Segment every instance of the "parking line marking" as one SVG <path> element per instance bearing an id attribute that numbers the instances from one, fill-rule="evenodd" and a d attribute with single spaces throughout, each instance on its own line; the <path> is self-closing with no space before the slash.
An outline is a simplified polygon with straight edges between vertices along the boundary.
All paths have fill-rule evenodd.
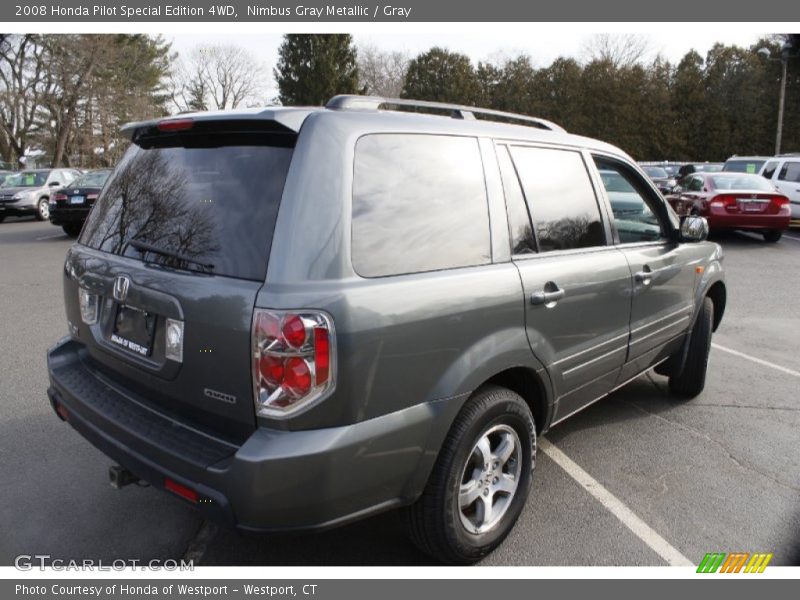
<path id="1" fill-rule="evenodd" d="M 538 440 L 539 448 L 582 487 L 597 500 L 634 534 L 671 566 L 694 566 L 694 564 L 641 519 L 635 513 L 559 449 L 542 437 Z"/>
<path id="2" fill-rule="evenodd" d="M 55 238 L 58 237 L 66 237 L 66 235 L 62 233 L 57 233 L 59 234 L 54 234 L 52 235 L 35 238 L 36 241 L 38 241 Z"/>
<path id="3" fill-rule="evenodd" d="M 770 362 L 720 345 L 712 342 L 711 346 L 716 349 L 720 350 L 750 361 L 760 365 L 768 367 L 796 377 L 800 377 L 800 372 L 792 369 L 775 364 Z"/>
<path id="4" fill-rule="evenodd" d="M 800 238 L 784 234 L 783 238 L 791 240 L 798 242 L 800 242 Z"/>

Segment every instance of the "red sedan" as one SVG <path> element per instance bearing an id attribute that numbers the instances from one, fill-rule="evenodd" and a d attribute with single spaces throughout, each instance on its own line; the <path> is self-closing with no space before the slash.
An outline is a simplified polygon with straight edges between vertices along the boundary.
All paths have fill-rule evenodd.
<path id="1" fill-rule="evenodd" d="M 781 238 L 783 231 L 789 227 L 791 215 L 789 199 L 777 191 L 769 181 L 758 175 L 729 172 L 706 173 L 699 172 L 689 175 L 680 181 L 681 192 L 667 196 L 667 199 L 679 215 L 693 214 L 703 216 L 707 219 L 710 229 L 735 229 L 756 231 L 761 232 L 767 242 L 776 242 Z"/>

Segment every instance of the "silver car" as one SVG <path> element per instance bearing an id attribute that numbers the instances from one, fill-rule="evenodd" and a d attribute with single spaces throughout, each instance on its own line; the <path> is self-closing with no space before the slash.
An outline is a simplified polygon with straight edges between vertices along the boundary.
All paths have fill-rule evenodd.
<path id="1" fill-rule="evenodd" d="M 0 189 L 0 223 L 8 216 L 21 216 L 33 214 L 39 220 L 43 221 L 49 218 L 49 199 L 51 192 L 71 182 L 81 174 L 77 169 L 41 169 L 25 170 L 7 177 Z"/>

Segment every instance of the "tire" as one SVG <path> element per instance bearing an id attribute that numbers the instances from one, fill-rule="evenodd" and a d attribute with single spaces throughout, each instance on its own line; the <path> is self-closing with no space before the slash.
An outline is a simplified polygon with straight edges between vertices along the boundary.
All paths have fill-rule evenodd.
<path id="1" fill-rule="evenodd" d="M 83 226 L 79 223 L 67 223 L 62 226 L 64 233 L 71 237 L 77 237 L 80 233 Z"/>
<path id="2" fill-rule="evenodd" d="M 405 518 L 411 539 L 418 548 L 430 556 L 449 564 L 471 564 L 486 556 L 500 544 L 512 529 L 524 506 L 529 493 L 535 464 L 536 442 L 535 424 L 529 407 L 518 394 L 502 387 L 488 386 L 478 391 L 465 405 L 456 418 L 445 440 L 423 494 L 415 504 L 405 509 Z M 495 452 L 510 445 L 509 456 L 504 459 Z M 487 501 L 495 515 L 486 519 Z M 467 501 L 474 496 L 474 500 L 462 508 L 461 499 Z M 485 463 L 487 449 L 490 457 L 499 459 Z"/>
<path id="3" fill-rule="evenodd" d="M 0 223 L 1 223 L 5 220 L 6 216 L 7 215 L 0 215 Z"/>
<path id="4" fill-rule="evenodd" d="M 762 234 L 766 243 L 773 243 L 777 242 L 781 239 L 783 232 L 782 230 L 767 230 Z"/>
<path id="5" fill-rule="evenodd" d="M 44 221 L 48 220 L 49 216 L 49 201 L 47 198 L 43 198 L 38 201 L 36 209 L 36 219 L 40 221 Z"/>
<path id="6" fill-rule="evenodd" d="M 713 304 L 710 298 L 706 297 L 703 301 L 699 314 L 691 332 L 685 364 L 680 374 L 670 377 L 669 382 L 670 391 L 675 395 L 687 399 L 691 399 L 703 392 L 705 381 L 713 327 Z"/>

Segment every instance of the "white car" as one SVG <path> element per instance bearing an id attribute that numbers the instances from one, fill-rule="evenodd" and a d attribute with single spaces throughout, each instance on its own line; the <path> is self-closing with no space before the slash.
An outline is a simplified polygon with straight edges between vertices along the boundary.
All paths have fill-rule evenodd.
<path id="1" fill-rule="evenodd" d="M 782 194 L 789 198 L 791 207 L 792 219 L 800 219 L 800 155 L 786 155 L 782 156 L 777 156 L 768 160 L 761 169 L 760 174 L 771 181 Z"/>

